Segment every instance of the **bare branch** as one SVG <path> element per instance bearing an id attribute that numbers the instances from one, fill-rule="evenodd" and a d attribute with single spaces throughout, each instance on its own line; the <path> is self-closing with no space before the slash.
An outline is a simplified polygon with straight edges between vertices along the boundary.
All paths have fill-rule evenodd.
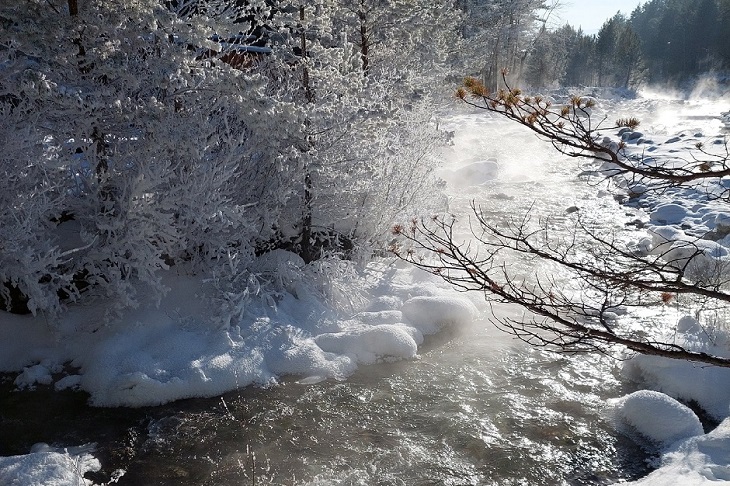
<path id="1" fill-rule="evenodd" d="M 595 352 L 614 356 L 619 348 L 643 354 L 698 362 L 714 366 L 730 367 L 730 359 L 697 351 L 652 337 L 647 330 L 637 330 L 618 321 L 617 311 L 651 306 L 663 306 L 679 295 L 684 295 L 720 308 L 730 302 L 730 274 L 705 241 L 690 238 L 674 241 L 659 241 L 651 251 L 641 251 L 602 233 L 576 213 L 570 239 L 553 239 L 551 220 L 547 219 L 532 220 L 530 212 L 496 225 L 476 204 L 472 203 L 473 218 L 469 222 L 472 238 L 464 243 L 456 241 L 455 218 L 432 217 L 430 221 L 412 222 L 411 227 L 395 226 L 394 231 L 398 241 L 391 249 L 398 257 L 442 278 L 458 290 L 481 292 L 489 302 L 516 304 L 528 311 L 524 319 L 492 316 L 492 320 L 498 328 L 534 346 L 549 347 L 567 353 Z M 498 114 L 528 128 L 567 156 L 591 158 L 612 164 L 607 177 L 623 175 L 650 183 L 653 190 L 664 190 L 730 175 L 730 151 L 726 143 L 722 154 L 711 153 L 700 144 L 690 158 L 674 165 L 637 163 L 626 155 L 624 145 L 604 143 L 599 131 L 638 127 L 639 121 L 634 118 L 621 119 L 610 125 L 605 118 L 595 120 L 591 115 L 592 99 L 573 96 L 567 104 L 556 106 L 539 96 L 526 96 L 518 89 L 509 87 L 503 74 L 506 88 L 491 92 L 478 80 L 468 77 L 455 95 L 466 104 Z M 531 268 L 522 275 L 518 268 L 521 261 Z M 554 269 L 550 272 L 542 270 L 547 264 Z"/>

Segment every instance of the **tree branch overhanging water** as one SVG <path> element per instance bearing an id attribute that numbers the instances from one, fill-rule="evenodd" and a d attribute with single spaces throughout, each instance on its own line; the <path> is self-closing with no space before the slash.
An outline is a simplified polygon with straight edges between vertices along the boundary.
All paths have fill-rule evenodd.
<path id="1" fill-rule="evenodd" d="M 491 302 L 517 304 L 528 312 L 522 319 L 492 316 L 492 321 L 498 328 L 534 346 L 547 347 L 566 353 L 595 352 L 614 355 L 617 348 L 643 354 L 696 362 L 719 367 L 730 367 L 730 358 L 708 353 L 654 337 L 646 330 L 623 325 L 616 320 L 617 309 L 632 309 L 665 304 L 680 295 L 725 307 L 730 301 L 730 273 L 725 262 L 712 253 L 698 240 L 665 240 L 648 253 L 626 246 L 594 229 L 578 216 L 569 241 L 561 242 L 555 236 L 548 219 L 531 222 L 530 213 L 501 225 L 490 222 L 479 206 L 472 202 L 471 242 L 459 242 L 455 235 L 456 218 L 433 217 L 429 220 L 412 221 L 408 228 L 398 224 L 392 229 L 398 240 L 390 249 L 396 256 L 440 277 L 461 291 L 480 292 Z M 502 116 L 528 128 L 567 156 L 588 158 L 610 163 L 607 178 L 622 175 L 650 185 L 650 190 L 664 190 L 669 187 L 686 187 L 698 181 L 717 180 L 730 174 L 726 144 L 724 154 L 714 154 L 697 145 L 699 156 L 692 154 L 683 164 L 648 166 L 633 162 L 627 157 L 624 143 L 612 146 L 601 139 L 599 131 L 638 127 L 639 121 L 633 118 L 619 120 L 613 125 L 607 124 L 605 117 L 596 123 L 591 114 L 594 100 L 573 96 L 567 105 L 557 106 L 539 96 L 531 97 L 508 85 L 503 71 L 506 88 L 492 93 L 479 81 L 468 77 L 455 95 L 469 105 Z M 533 266 L 530 275 L 522 275 L 507 260 Z M 554 265 L 566 278 L 558 278 L 554 272 L 538 272 L 535 267 Z"/>

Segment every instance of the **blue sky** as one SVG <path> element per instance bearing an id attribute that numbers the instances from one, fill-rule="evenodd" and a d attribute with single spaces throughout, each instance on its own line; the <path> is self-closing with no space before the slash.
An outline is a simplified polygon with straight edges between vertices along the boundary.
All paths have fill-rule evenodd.
<path id="1" fill-rule="evenodd" d="M 593 34 L 597 33 L 603 23 L 619 11 L 628 15 L 640 4 L 646 3 L 646 0 L 564 0 L 563 5 L 557 13 L 559 17 L 559 26 L 568 23 L 575 27 L 581 26 L 585 34 Z"/>

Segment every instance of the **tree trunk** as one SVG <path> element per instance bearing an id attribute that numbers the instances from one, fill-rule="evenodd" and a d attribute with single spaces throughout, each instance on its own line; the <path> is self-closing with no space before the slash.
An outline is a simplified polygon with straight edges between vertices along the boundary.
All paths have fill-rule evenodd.
<path id="1" fill-rule="evenodd" d="M 367 24 L 367 15 L 365 8 L 364 0 L 361 0 L 360 5 L 360 9 L 358 12 L 358 16 L 360 20 L 360 36 L 362 67 L 365 78 L 369 75 L 369 49 L 370 45 Z"/>
<path id="2" fill-rule="evenodd" d="M 304 168 L 304 189 L 303 206 L 302 225 L 300 249 L 300 255 L 304 261 L 308 263 L 314 260 L 314 254 L 312 242 L 313 196 L 313 184 L 309 165 L 307 163 Z M 302 28 L 301 35 L 301 46 L 300 44 L 302 59 L 304 64 L 302 81 L 307 103 L 313 103 L 314 97 L 309 82 L 309 75 L 306 63 L 307 55 L 306 35 L 304 26 L 305 14 L 305 9 L 303 5 L 300 8 L 300 19 Z M 305 152 L 311 147 L 311 142 L 307 136 Z"/>

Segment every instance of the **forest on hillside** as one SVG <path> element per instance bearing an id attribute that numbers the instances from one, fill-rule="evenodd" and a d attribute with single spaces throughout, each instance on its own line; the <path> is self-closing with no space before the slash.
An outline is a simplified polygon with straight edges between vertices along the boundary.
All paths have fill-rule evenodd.
<path id="1" fill-rule="evenodd" d="M 552 30 L 542 27 L 536 35 L 529 60 L 523 74 L 525 80 L 534 86 L 577 86 L 582 85 L 633 88 L 646 83 L 686 87 L 704 73 L 726 73 L 730 65 L 730 38 L 726 35 L 730 24 L 730 2 L 726 0 L 650 0 L 640 5 L 628 17 L 620 13 L 606 20 L 596 35 L 588 35 L 568 25 Z"/>

